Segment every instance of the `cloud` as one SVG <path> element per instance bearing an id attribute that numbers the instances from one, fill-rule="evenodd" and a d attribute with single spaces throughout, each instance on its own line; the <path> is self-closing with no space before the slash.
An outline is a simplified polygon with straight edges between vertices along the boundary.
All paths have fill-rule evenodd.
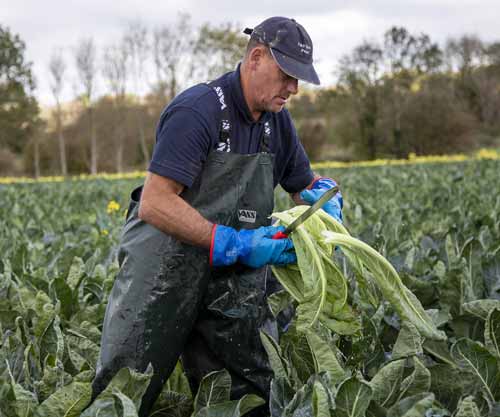
<path id="1" fill-rule="evenodd" d="M 138 19 L 151 28 L 174 23 L 180 12 L 190 13 L 194 26 L 207 22 L 214 24 L 229 21 L 252 27 L 271 15 L 284 15 L 295 18 L 307 28 L 313 40 L 318 71 L 324 85 L 334 81 L 333 71 L 339 58 L 350 51 L 364 39 L 381 40 L 384 32 L 393 25 L 404 26 L 412 32 L 429 34 L 433 40 L 443 44 L 447 37 L 470 33 L 476 34 L 485 41 L 500 40 L 500 8 L 497 0 L 385 0 L 353 0 L 348 2 L 339 0 L 314 0 L 302 1 L 284 0 L 241 2 L 230 0 L 184 0 L 179 7 L 179 1 L 167 0 L 123 0 L 117 3 L 99 0 L 50 0 L 43 2 L 32 0 L 14 0 L 1 11 L 0 21 L 19 34 L 26 43 L 28 58 L 34 62 L 34 70 L 38 80 L 37 94 L 44 103 L 51 103 L 47 67 L 52 50 L 58 46 L 64 49 L 69 69 L 73 66 L 72 50 L 81 38 L 92 36 L 100 48 L 119 39 L 127 23 Z M 68 98 L 75 93 L 69 84 L 65 92 Z"/>

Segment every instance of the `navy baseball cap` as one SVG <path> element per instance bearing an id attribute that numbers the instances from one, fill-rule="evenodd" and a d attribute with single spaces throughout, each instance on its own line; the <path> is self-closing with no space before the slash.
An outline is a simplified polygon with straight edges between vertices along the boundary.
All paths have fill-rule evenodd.
<path id="1" fill-rule="evenodd" d="M 320 81 L 318 76 L 313 66 L 313 45 L 310 37 L 304 28 L 293 19 L 277 16 L 265 20 L 253 29 L 247 28 L 243 31 L 259 42 L 268 46 L 276 62 L 283 72 L 295 78 L 314 84 L 319 85 Z"/>

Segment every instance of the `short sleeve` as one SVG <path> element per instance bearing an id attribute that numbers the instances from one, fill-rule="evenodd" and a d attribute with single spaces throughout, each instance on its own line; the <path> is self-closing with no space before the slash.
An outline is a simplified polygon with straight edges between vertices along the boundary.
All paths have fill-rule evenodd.
<path id="1" fill-rule="evenodd" d="M 281 179 L 280 184 L 285 191 L 289 193 L 295 193 L 303 190 L 313 181 L 314 175 L 311 169 L 309 160 L 303 147 L 299 140 L 296 130 L 290 119 L 289 132 L 290 138 L 290 144 L 289 148 L 291 151 Z"/>
<path id="2" fill-rule="evenodd" d="M 151 162 L 148 170 L 158 175 L 170 178 L 190 188 L 200 173 L 211 146 L 211 135 L 209 122 L 195 110 L 185 107 L 177 107 L 161 117 L 157 130 L 157 138 Z"/>

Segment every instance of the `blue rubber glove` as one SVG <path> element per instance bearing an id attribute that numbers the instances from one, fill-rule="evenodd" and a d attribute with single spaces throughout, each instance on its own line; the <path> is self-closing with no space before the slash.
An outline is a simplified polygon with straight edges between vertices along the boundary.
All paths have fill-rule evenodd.
<path id="1" fill-rule="evenodd" d="M 306 202 L 312 205 L 314 203 L 329 189 L 330 189 L 338 185 L 333 179 L 325 177 L 321 177 L 313 183 L 311 189 L 304 190 L 300 193 L 300 197 Z M 342 216 L 343 200 L 340 191 L 335 194 L 335 196 L 323 205 L 322 209 L 331 216 L 341 223 L 342 223 Z"/>
<path id="2" fill-rule="evenodd" d="M 243 229 L 239 231 L 233 228 L 221 225 L 215 225 L 212 232 L 212 242 L 210 250 L 210 264 L 213 266 L 226 266 L 239 262 L 254 268 L 259 268 L 268 264 L 279 265 L 283 265 L 291 263 L 296 263 L 296 256 L 293 245 L 292 240 L 288 238 L 282 239 L 272 239 L 272 236 L 279 231 L 284 231 L 285 227 L 281 226 L 277 227 L 271 226 L 249 230 Z"/>

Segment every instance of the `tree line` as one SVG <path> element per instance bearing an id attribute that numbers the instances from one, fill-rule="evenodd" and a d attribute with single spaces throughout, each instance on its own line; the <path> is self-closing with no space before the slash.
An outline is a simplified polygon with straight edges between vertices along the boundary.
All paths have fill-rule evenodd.
<path id="1" fill-rule="evenodd" d="M 174 24 L 150 29 L 137 21 L 126 26 L 120 39 L 115 43 L 99 48 L 91 37 L 81 40 L 69 54 L 54 48 L 47 69 L 55 106 L 43 117 L 34 93 L 36 88 L 30 62 L 25 59 L 25 42 L 0 24 L 0 175 L 46 175 L 128 171 L 147 167 L 154 144 L 156 124 L 161 111 L 175 95 L 190 84 L 206 81 L 233 69 L 244 53 L 247 39 L 235 23 L 194 27 L 188 14 L 181 14 Z M 483 146 L 500 146 L 500 42 L 485 42 L 476 36 L 468 35 L 449 39 L 442 47 L 425 34 L 415 34 L 402 27 L 392 27 L 377 40 L 364 41 L 343 57 L 334 69 L 337 80 L 335 85 L 312 89 L 302 86 L 302 92 L 292 100 L 289 106 L 301 139 L 312 160 L 329 159 L 349 160 L 393 157 L 404 158 L 411 153 L 422 155 L 468 151 Z M 62 102 L 63 93 L 72 84 L 75 91 L 74 100 Z M 104 92 L 98 95 L 97 85 L 104 86 Z M 73 80 L 68 73 L 68 69 L 75 69 Z"/>
<path id="2" fill-rule="evenodd" d="M 347 159 L 406 158 L 411 152 L 418 155 L 466 152 L 482 146 L 491 147 L 500 146 L 500 42 L 485 43 L 476 36 L 468 35 L 448 39 L 443 48 L 434 42 L 425 34 L 413 34 L 403 27 L 393 27 L 387 30 L 380 41 L 364 41 L 341 59 L 337 67 L 338 82 L 335 87 L 320 90 L 314 95 L 301 97 L 294 104 L 295 113 L 302 122 L 299 128 L 310 154 L 316 157 L 336 155 L 337 159 Z M 324 152 L 328 144 L 335 144 L 333 153 Z"/>

